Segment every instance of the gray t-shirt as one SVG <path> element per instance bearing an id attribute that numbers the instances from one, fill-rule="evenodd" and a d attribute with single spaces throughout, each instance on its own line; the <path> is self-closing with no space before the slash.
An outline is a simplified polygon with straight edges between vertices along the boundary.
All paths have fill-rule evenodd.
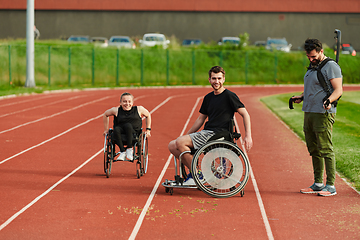
<path id="1" fill-rule="evenodd" d="M 320 84 L 317 77 L 317 72 L 315 69 L 311 69 L 306 72 L 304 79 L 304 95 L 302 111 L 306 112 L 323 113 L 326 111 L 323 107 L 323 100 L 326 96 L 326 92 Z M 333 92 L 333 88 L 330 82 L 330 79 L 337 78 L 342 78 L 341 68 L 337 63 L 333 61 L 329 61 L 322 67 L 321 71 L 325 79 L 325 81 L 328 85 L 331 92 Z M 328 111 L 330 113 L 336 113 L 336 107 L 332 106 Z"/>

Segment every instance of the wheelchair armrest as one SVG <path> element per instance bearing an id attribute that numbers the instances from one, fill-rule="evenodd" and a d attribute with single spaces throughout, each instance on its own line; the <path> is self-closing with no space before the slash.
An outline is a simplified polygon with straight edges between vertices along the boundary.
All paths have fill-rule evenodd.
<path id="1" fill-rule="evenodd" d="M 240 133 L 234 132 L 233 134 L 233 138 L 237 140 L 241 137 L 241 134 Z"/>

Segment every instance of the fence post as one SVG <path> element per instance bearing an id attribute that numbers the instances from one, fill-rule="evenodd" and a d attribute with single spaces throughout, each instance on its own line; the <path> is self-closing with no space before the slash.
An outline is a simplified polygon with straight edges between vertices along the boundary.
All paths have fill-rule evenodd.
<path id="1" fill-rule="evenodd" d="M 8 49 L 9 61 L 9 83 L 11 86 L 12 82 L 12 78 L 11 65 L 11 45 L 8 45 Z"/>
<path id="2" fill-rule="evenodd" d="M 304 57 L 303 60 L 303 67 L 304 71 L 303 69 L 303 75 L 305 75 L 307 71 L 308 64 L 307 60 L 308 62 L 308 58 L 306 57 Z"/>
<path id="3" fill-rule="evenodd" d="M 71 84 L 71 47 L 69 47 L 68 50 L 69 59 L 68 68 L 68 85 L 70 88 Z"/>
<path id="4" fill-rule="evenodd" d="M 140 84 L 143 85 L 143 79 L 144 75 L 143 77 L 144 73 L 144 53 L 142 48 L 141 50 L 141 75 Z"/>
<path id="5" fill-rule="evenodd" d="M 246 51 L 245 54 L 245 84 L 248 84 L 249 81 L 248 77 L 249 67 L 249 51 Z"/>
<path id="6" fill-rule="evenodd" d="M 119 51 L 120 51 L 118 47 L 117 49 L 117 53 L 116 68 L 116 84 L 118 87 L 119 83 Z"/>
<path id="7" fill-rule="evenodd" d="M 274 61 L 275 59 L 274 70 L 274 82 L 277 83 L 277 72 L 278 60 L 276 52 L 275 54 L 275 58 Z"/>
<path id="8" fill-rule="evenodd" d="M 193 48 L 192 55 L 192 82 L 194 86 L 196 84 L 195 77 L 195 65 L 196 67 L 195 62 L 195 51 Z"/>
<path id="9" fill-rule="evenodd" d="M 167 68 L 166 73 L 166 84 L 169 85 L 169 70 L 170 72 L 169 67 L 170 69 L 169 62 L 169 49 L 166 49 L 167 66 L 165 67 Z"/>
<path id="10" fill-rule="evenodd" d="M 92 50 L 92 84 L 94 87 L 95 79 L 95 46 Z"/>
<path id="11" fill-rule="evenodd" d="M 50 88 L 51 84 L 51 46 L 49 46 L 48 49 L 48 85 Z"/>
<path id="12" fill-rule="evenodd" d="M 219 62 L 219 66 L 223 66 L 223 54 L 222 49 L 219 54 L 219 59 L 220 57 Z"/>

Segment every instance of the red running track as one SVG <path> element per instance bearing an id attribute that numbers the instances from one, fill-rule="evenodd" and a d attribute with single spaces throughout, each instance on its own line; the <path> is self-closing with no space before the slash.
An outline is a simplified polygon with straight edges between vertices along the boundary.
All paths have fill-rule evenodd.
<path id="1" fill-rule="evenodd" d="M 229 239 L 360 239 L 360 196 L 339 177 L 336 181 L 338 195 L 327 198 L 300 194 L 299 189 L 312 184 L 312 172 L 311 161 L 304 143 L 296 136 L 259 101 L 261 97 L 273 94 L 301 92 L 302 86 L 281 86 L 277 87 L 227 87 L 239 95 L 251 115 L 254 146 L 249 155 L 254 177 L 246 184 L 244 197 L 237 196 L 225 199 L 213 198 L 197 190 L 174 189 L 174 194 L 170 196 L 159 183 L 167 179 L 173 179 L 174 171 L 173 161 L 167 149 L 168 142 L 180 135 L 188 119 L 187 131 L 198 116 L 199 105 L 195 106 L 196 100 L 212 90 L 208 87 L 188 88 L 146 88 L 61 92 L 0 99 L 0 139 L 1 143 L 0 162 L 0 239 L 194 239 L 224 238 Z M 103 130 L 101 114 L 107 109 L 118 104 L 120 93 L 130 91 L 136 98 L 135 104 L 144 106 L 153 113 L 152 136 L 149 143 L 150 159 L 148 173 L 140 179 L 136 178 L 135 164 L 127 162 L 114 163 L 111 176 L 108 180 L 103 173 Z M 345 87 L 345 90 L 360 90 L 360 87 Z M 242 130 L 241 117 L 236 118 Z M 196 112 L 189 118 L 192 108 Z"/>

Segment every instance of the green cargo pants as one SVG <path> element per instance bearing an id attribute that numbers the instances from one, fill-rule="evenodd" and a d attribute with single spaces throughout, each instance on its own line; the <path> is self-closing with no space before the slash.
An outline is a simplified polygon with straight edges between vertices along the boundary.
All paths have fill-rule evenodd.
<path id="1" fill-rule="evenodd" d="M 326 184 L 330 185 L 334 185 L 335 181 L 336 170 L 336 166 L 335 155 L 333 151 L 332 134 L 332 128 L 335 121 L 335 114 L 331 113 L 315 113 L 305 112 L 304 117 L 304 125 L 303 130 L 305 134 L 305 138 L 307 147 L 309 152 L 312 157 L 313 168 L 314 172 L 314 177 L 315 183 L 323 183 L 324 164 L 326 169 Z"/>

